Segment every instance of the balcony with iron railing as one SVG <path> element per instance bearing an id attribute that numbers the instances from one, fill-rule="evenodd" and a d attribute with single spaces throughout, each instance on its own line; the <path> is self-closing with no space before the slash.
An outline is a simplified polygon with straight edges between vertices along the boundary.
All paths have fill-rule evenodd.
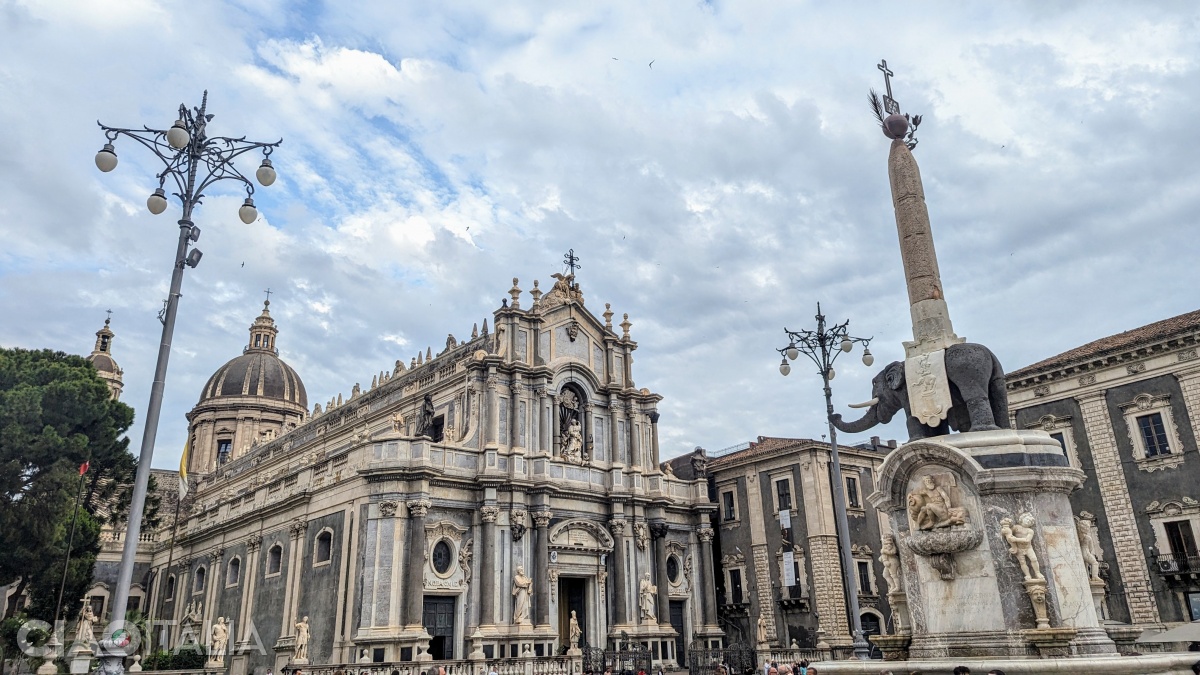
<path id="1" fill-rule="evenodd" d="M 1200 576 L 1200 552 L 1191 551 L 1183 554 L 1171 553 L 1165 554 L 1161 553 L 1153 556 L 1152 567 L 1159 575 L 1168 578 L 1181 578 L 1185 577 L 1194 578 Z"/>

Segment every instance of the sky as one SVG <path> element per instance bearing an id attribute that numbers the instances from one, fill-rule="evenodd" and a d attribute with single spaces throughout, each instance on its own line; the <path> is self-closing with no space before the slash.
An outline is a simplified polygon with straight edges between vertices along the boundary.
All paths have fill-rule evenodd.
<path id="1" fill-rule="evenodd" d="M 866 104 L 869 89 L 884 89 L 879 60 L 888 59 L 894 95 L 906 112 L 923 115 L 917 148 L 950 316 L 959 335 L 989 346 L 1010 371 L 1098 338 L 1196 309 L 1200 271 L 1194 214 L 1200 211 L 1200 127 L 1192 118 L 1200 91 L 1199 5 L 1183 2 L 882 3 L 615 1 L 601 3 L 178 1 L 0 0 L 0 346 L 89 353 L 108 310 L 112 309 L 113 354 L 124 370 L 124 400 L 136 409 L 131 448 L 140 444 L 177 234 L 178 202 L 158 217 L 145 210 L 158 161 L 128 140 L 117 142 L 118 168 L 103 175 L 92 160 L 105 139 L 96 125 L 168 128 L 181 102 L 194 107 L 207 89 L 211 134 L 283 142 L 272 158 L 280 180 L 253 194 L 261 217 L 247 226 L 236 215 L 245 192 L 230 180 L 215 186 L 195 213 L 204 260 L 185 276 L 153 465 L 175 467 L 187 432 L 185 417 L 211 373 L 240 352 L 269 287 L 281 357 L 301 374 L 312 406 L 369 383 L 373 375 L 489 318 L 517 277 L 526 291 L 537 278 L 546 290 L 569 248 L 582 259 L 577 278 L 593 313 L 607 303 L 633 323 L 635 382 L 663 395 L 659 428 L 664 459 L 701 446 L 713 451 L 764 436 L 820 438 L 827 430 L 817 369 L 798 362 L 786 379 L 778 370 L 785 329 L 813 328 L 816 305 L 871 343 L 875 367 L 862 366 L 858 351 L 840 358 L 832 390 L 836 409 L 868 398 L 873 372 L 902 355 L 911 327 L 887 179 L 887 144 Z M 905 440 L 900 418 L 873 434 Z M 252 154 L 238 165 L 249 174 L 258 163 Z"/>

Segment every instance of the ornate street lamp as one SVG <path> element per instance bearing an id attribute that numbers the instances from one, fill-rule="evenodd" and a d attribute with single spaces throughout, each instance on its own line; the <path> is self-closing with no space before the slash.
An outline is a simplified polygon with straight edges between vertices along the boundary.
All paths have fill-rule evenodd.
<path id="1" fill-rule="evenodd" d="M 199 238 L 200 230 L 192 221 L 192 210 L 203 201 L 205 189 L 217 182 L 228 179 L 244 184 L 247 196 L 238 215 L 245 224 L 253 223 L 258 217 L 252 198 L 255 186 L 233 164 L 234 159 L 248 152 L 261 149 L 264 158 L 255 176 L 262 185 L 270 186 L 277 177 L 269 159 L 271 153 L 283 140 L 269 143 L 247 141 L 243 138 L 208 136 L 205 128 L 214 116 L 206 112 L 207 94 L 205 90 L 201 106 L 190 111 L 181 103 L 178 118 L 169 130 L 115 128 L 98 123 L 108 140 L 94 158 L 97 168 L 104 172 L 111 172 L 118 164 L 114 142 L 120 137 L 129 138 L 146 147 L 163 162 L 164 168 L 157 176 L 159 185 L 147 199 L 147 210 L 156 215 L 166 211 L 168 201 L 164 187 L 169 179 L 182 206 L 182 217 L 178 222 L 180 229 L 168 300 L 160 316 L 163 328 L 127 524 L 127 531 L 112 608 L 110 625 L 101 644 L 102 670 L 111 675 L 120 675 L 126 650 L 133 639 L 140 640 L 145 636 L 131 636 L 124 625 L 148 483 L 184 269 L 197 266 L 202 256 L 200 249 L 188 247 Z"/>
<path id="2" fill-rule="evenodd" d="M 868 367 L 875 361 L 869 349 L 870 338 L 853 337 L 848 334 L 848 321 L 828 327 L 818 302 L 816 319 L 818 330 L 785 331 L 789 339 L 788 346 L 778 349 L 783 358 L 779 368 L 782 375 L 787 376 L 791 370 L 790 362 L 804 354 L 817 365 L 823 382 L 827 413 L 827 417 L 833 415 L 830 382 L 835 376 L 833 364 L 839 355 L 852 351 L 855 344 L 861 344 L 864 349 L 862 360 Z M 840 551 L 843 581 L 854 639 L 854 653 L 856 658 L 865 660 L 870 658 L 870 646 L 863 634 L 859 612 L 857 581 L 855 577 L 846 509 L 845 487 L 841 471 L 835 428 L 830 421 L 829 428 L 835 519 Z"/>

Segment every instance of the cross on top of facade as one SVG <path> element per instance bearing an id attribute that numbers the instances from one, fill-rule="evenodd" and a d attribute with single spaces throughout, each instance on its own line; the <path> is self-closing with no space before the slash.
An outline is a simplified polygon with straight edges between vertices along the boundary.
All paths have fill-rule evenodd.
<path id="1" fill-rule="evenodd" d="M 579 257 L 574 255 L 573 248 L 564 255 L 564 265 L 569 269 L 569 274 L 573 275 L 576 269 L 581 269 L 581 265 L 578 265 Z"/>
<path id="2" fill-rule="evenodd" d="M 881 63 L 877 65 L 878 69 L 883 72 L 885 81 L 885 92 L 884 103 L 885 109 L 888 114 L 900 114 L 900 107 L 897 101 L 893 98 L 890 78 L 895 74 L 887 66 L 886 60 L 881 60 Z"/>

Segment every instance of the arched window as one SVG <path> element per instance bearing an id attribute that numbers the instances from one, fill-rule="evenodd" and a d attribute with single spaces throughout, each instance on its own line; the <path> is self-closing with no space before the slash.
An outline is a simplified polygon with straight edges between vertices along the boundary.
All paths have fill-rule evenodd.
<path id="1" fill-rule="evenodd" d="M 203 566 L 196 569 L 194 576 L 194 586 L 193 593 L 199 593 L 205 591 L 206 574 L 206 570 Z"/>
<path id="2" fill-rule="evenodd" d="M 238 584 L 240 580 L 240 559 L 235 557 L 229 563 L 227 569 L 227 586 L 234 586 Z"/>
<path id="3" fill-rule="evenodd" d="M 174 599 L 176 588 L 176 579 L 175 575 L 169 575 L 166 581 L 164 602 L 173 601 Z"/>
<path id="4" fill-rule="evenodd" d="M 313 564 L 327 563 L 331 561 L 332 551 L 332 531 L 327 529 L 321 531 L 316 538 L 315 543 L 314 555 Z"/>
<path id="5" fill-rule="evenodd" d="M 271 575 L 280 574 L 281 570 L 282 554 L 282 545 L 276 544 L 268 550 L 267 561 L 266 574 Z"/>

